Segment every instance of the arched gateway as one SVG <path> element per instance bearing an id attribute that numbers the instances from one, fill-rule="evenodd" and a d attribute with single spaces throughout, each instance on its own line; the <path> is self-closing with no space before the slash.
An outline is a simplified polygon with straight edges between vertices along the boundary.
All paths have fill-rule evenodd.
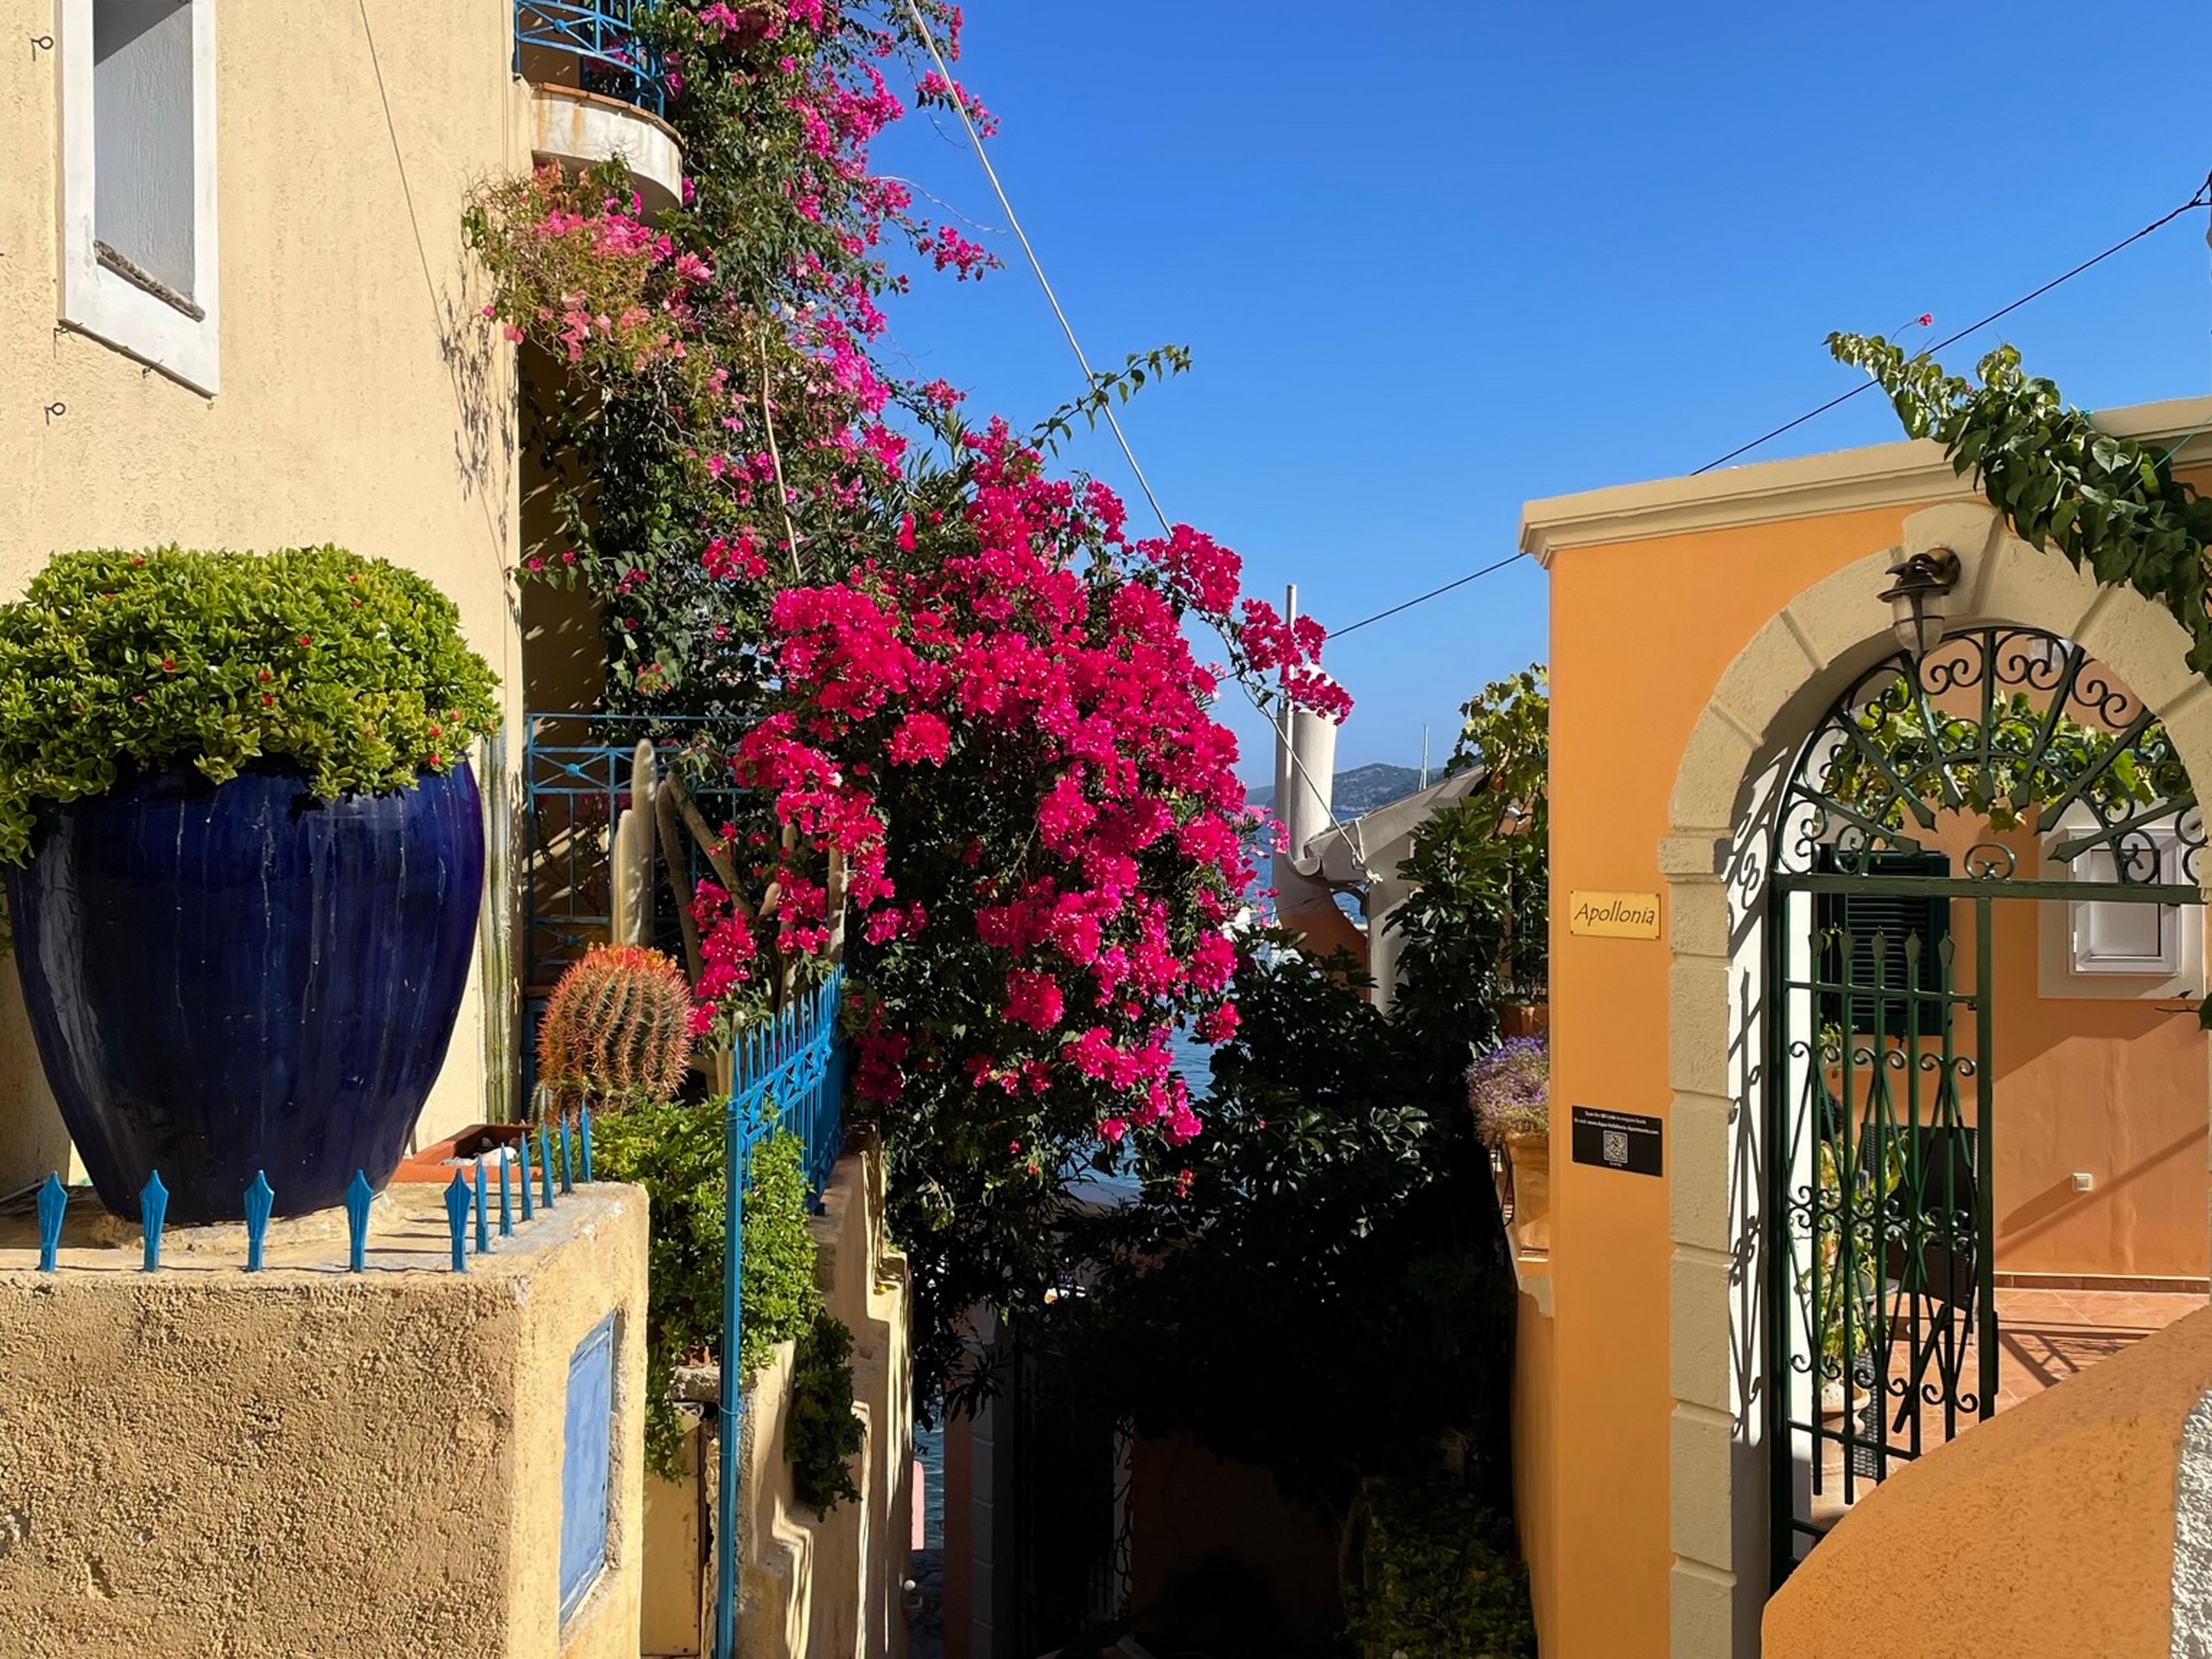
<path id="1" fill-rule="evenodd" d="M 2206 831 L 2190 774 L 2156 714 L 2080 643 L 2036 628 L 1989 624 L 1955 632 L 1917 660 L 1898 652 L 1866 669 L 1825 709 L 1779 782 L 1765 863 L 1758 1076 L 1764 1431 L 1773 1584 L 1872 1485 L 1996 1411 L 2028 1356 L 2007 1357 L 2007 1312 L 2000 1304 L 1999 1161 L 2034 1159 L 2058 1119 L 2130 1109 L 2130 1101 L 2077 1092 L 2064 1099 L 1999 1040 L 2004 1021 L 2066 1022 L 2067 1002 L 2115 990 L 2202 994 L 2198 861 Z M 2008 1114 L 2007 1075 L 2030 1096 L 2024 1111 Z M 2110 1020 L 2077 1022 L 2111 1041 Z"/>

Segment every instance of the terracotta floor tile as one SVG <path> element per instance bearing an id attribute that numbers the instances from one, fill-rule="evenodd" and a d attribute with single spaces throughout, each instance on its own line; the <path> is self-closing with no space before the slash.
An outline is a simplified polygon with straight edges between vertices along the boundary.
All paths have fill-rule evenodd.
<path id="1" fill-rule="evenodd" d="M 2193 1293 L 1999 1288 L 1996 1297 L 1999 1325 L 1998 1408 L 2005 1409 L 2096 1364 L 2175 1320 L 2207 1306 L 2208 1298 Z M 1964 1373 L 1970 1377 L 1978 1372 L 1978 1357 L 1970 1355 Z"/>

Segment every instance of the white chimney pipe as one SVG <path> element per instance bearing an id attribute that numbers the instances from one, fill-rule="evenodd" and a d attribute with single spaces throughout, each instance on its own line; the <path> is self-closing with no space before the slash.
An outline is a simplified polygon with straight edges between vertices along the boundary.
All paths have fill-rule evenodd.
<path id="1" fill-rule="evenodd" d="M 1284 845 L 1271 862 L 1280 925 L 1300 933 L 1307 947 L 1324 953 L 1342 947 L 1365 961 L 1368 952 L 1366 938 L 1338 906 L 1328 884 L 1299 870 L 1308 843 L 1331 828 L 1338 724 L 1325 715 L 1287 703 L 1277 720 L 1274 810 L 1282 827 Z M 1297 591 L 1294 586 L 1287 589 L 1286 615 L 1296 618 Z"/>

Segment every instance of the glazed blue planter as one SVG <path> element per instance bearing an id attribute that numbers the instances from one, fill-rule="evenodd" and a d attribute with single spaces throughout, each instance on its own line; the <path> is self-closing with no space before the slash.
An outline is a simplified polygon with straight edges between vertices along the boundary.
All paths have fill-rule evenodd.
<path id="1" fill-rule="evenodd" d="M 255 1173 L 265 1170 L 280 1216 L 337 1206 L 357 1168 L 379 1190 L 393 1173 L 447 1052 L 474 950 L 486 854 L 478 788 L 467 766 L 385 795 L 318 801 L 295 772 L 255 769 L 217 787 L 191 771 L 144 775 L 104 795 L 43 810 L 30 862 L 7 875 L 16 951 L 35 1044 L 67 1127 L 105 1205 L 135 1219 L 140 1190 L 157 1167 L 168 1191 L 171 1224 L 239 1219 Z"/>

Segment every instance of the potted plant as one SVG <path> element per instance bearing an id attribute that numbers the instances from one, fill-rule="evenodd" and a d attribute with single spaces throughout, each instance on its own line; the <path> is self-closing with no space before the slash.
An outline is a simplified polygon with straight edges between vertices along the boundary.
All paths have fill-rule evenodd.
<path id="1" fill-rule="evenodd" d="M 484 823 L 466 749 L 499 722 L 493 674 L 461 639 L 455 607 L 425 581 L 392 565 L 327 547 L 240 555 L 168 549 L 59 555 L 0 615 L 0 846 L 13 938 L 35 1041 L 65 1122 L 105 1205 L 130 1217 L 150 1173 L 160 1170 L 177 1223 L 237 1218 L 255 1173 L 265 1172 L 283 1215 L 336 1205 L 357 1168 L 380 1186 L 392 1173 L 443 1058 L 471 963 L 484 868 Z"/>
<path id="2" fill-rule="evenodd" d="M 1548 1172 L 1549 1166 L 1548 1057 L 1546 1043 L 1537 1037 L 1512 1038 L 1478 1059 L 1467 1071 L 1469 1097 L 1484 1143 L 1506 1155 L 1511 1171 L 1514 1201 L 1513 1229 L 1520 1249 L 1536 1251 L 1548 1248 Z"/>

